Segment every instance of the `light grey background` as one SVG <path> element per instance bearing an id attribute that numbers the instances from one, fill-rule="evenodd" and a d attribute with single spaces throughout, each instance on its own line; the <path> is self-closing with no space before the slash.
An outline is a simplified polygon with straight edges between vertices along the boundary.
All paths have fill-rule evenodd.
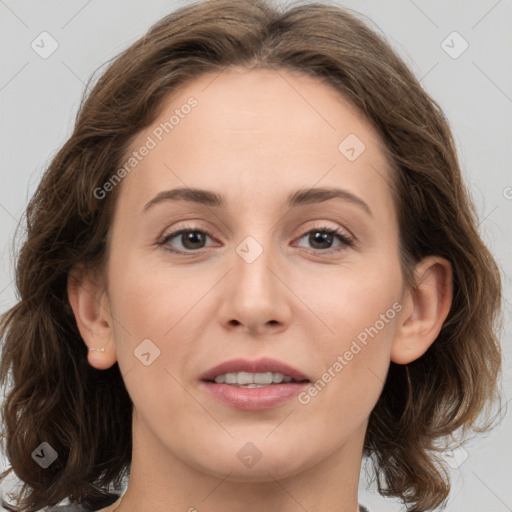
<path id="1" fill-rule="evenodd" d="M 461 163 L 479 212 L 481 233 L 502 268 L 505 298 L 503 347 L 505 359 L 503 388 L 506 402 L 512 395 L 511 370 L 511 313 L 512 237 L 511 231 L 512 203 L 512 0 L 448 1 L 444 0 L 340 1 L 332 3 L 350 7 L 368 16 L 376 29 L 382 32 L 415 72 L 428 92 L 438 101 L 448 117 L 457 143 Z M 26 1 L 0 0 L 0 49 L 1 55 L 0 88 L 1 123 L 0 198 L 0 311 L 4 311 L 15 302 L 11 237 L 45 166 L 70 134 L 84 84 L 94 70 L 138 38 L 160 17 L 187 2 L 156 0 L 145 2 L 110 0 Z M 512 419 L 509 411 L 504 421 L 491 433 L 466 446 L 468 458 L 451 472 L 453 486 L 447 510 L 451 512 L 512 512 Z M 362 472 L 360 502 L 368 506 L 372 512 L 386 512 L 405 510 L 399 503 L 379 496 Z M 48 31 L 60 46 L 49 58 L 43 60 L 30 46 L 43 31 Z M 464 41 L 456 36 L 445 39 L 456 30 L 470 46 L 457 59 L 447 54 L 442 45 L 454 54 L 463 48 Z M 7 461 L 1 457 L 1 470 L 7 466 Z M 3 493 L 11 489 L 5 483 Z"/>

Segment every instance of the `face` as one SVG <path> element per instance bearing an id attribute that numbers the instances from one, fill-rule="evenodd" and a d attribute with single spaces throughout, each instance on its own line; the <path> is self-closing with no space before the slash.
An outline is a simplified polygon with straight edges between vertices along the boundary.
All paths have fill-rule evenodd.
<path id="1" fill-rule="evenodd" d="M 404 286 L 399 260 L 397 219 L 389 185 L 390 169 L 376 132 L 337 92 L 313 78 L 285 70 L 231 70 L 202 76 L 169 97 L 155 123 L 138 135 L 130 150 L 138 152 L 137 162 L 122 180 L 112 226 L 106 297 L 113 320 L 112 333 L 119 366 L 135 408 L 134 435 L 151 447 L 207 473 L 249 480 L 290 476 L 340 454 L 354 441 L 362 442 L 369 416 L 380 395 L 389 365 L 391 345 L 400 315 Z M 243 369 L 261 388 L 203 381 L 231 379 Z M 200 189 L 219 196 L 219 203 L 197 194 L 187 196 L 167 193 L 177 188 Z M 217 365 L 237 359 L 246 362 L 216 369 Z M 280 374 L 293 377 L 293 382 L 279 384 Z M 321 188 L 342 191 L 334 194 L 321 193 Z"/>

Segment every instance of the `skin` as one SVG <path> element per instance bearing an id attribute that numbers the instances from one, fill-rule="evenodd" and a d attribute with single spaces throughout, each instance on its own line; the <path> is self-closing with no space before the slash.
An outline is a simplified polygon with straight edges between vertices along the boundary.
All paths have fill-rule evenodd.
<path id="1" fill-rule="evenodd" d="M 374 128 L 333 89 L 311 77 L 289 71 L 232 69 L 200 77 L 169 96 L 156 122 L 133 141 L 131 151 L 141 147 L 155 128 L 193 95 L 199 104 L 123 179 L 110 232 L 111 247 L 105 274 L 74 270 L 67 289 L 82 337 L 89 348 L 105 347 L 105 352 L 89 351 L 89 364 L 103 370 L 117 361 L 134 405 L 132 473 L 119 512 L 140 511 L 258 512 L 262 510 L 357 512 L 357 493 L 364 438 L 370 414 L 382 391 L 390 360 L 403 365 L 420 357 L 437 337 L 453 297 L 450 263 L 433 255 L 416 266 L 417 288 L 406 287 L 399 262 L 397 217 L 389 186 L 392 172 Z M 224 404 L 200 390 L 199 374 L 228 359 L 270 357 L 287 362 L 316 382 L 367 328 L 374 325 L 396 303 L 401 309 L 306 405 L 293 398 L 281 405 L 264 411 L 242 411 Z M 361 198 L 371 209 L 371 215 L 351 201 L 336 199 L 289 209 L 284 201 L 292 190 L 319 187 L 339 187 Z M 225 195 L 226 207 L 216 208 L 186 202 L 163 201 L 143 212 L 144 205 L 161 192 L 177 187 L 198 187 Z M 163 235 L 190 225 L 213 232 L 185 256 L 172 253 L 156 243 Z M 355 238 L 355 246 L 346 246 L 337 239 L 318 245 L 310 231 L 325 226 Z M 337 148 L 349 134 L 355 134 L 367 147 L 358 158 L 350 162 Z M 148 367 L 133 355 L 137 345 L 149 337 L 161 353 Z M 264 251 L 250 264 L 235 251 L 248 235 L 254 238 Z M 250 441 L 263 456 L 253 467 L 245 467 L 236 453 Z M 166 245 L 186 251 L 184 239 L 179 235 Z M 115 510 L 119 501 L 102 512 Z"/>

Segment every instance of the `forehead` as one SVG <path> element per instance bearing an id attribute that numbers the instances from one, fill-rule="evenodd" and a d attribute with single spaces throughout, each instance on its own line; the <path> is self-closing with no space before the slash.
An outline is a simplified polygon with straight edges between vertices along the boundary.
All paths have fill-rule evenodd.
<path id="1" fill-rule="evenodd" d="M 286 70 L 243 70 L 235 68 L 203 75 L 174 91 L 162 104 L 159 115 L 152 125 L 137 135 L 130 148 L 130 153 L 146 146 L 150 148 L 125 180 L 131 183 L 124 194 L 132 201 L 140 201 L 165 188 L 180 186 L 207 188 L 229 196 L 231 190 L 246 193 L 240 201 L 248 200 L 250 193 L 271 195 L 297 188 L 342 185 L 354 192 L 373 186 L 365 192 L 369 202 L 376 199 L 371 195 L 390 193 L 386 190 L 390 166 L 381 141 L 371 124 L 332 87 L 310 76 Z"/>

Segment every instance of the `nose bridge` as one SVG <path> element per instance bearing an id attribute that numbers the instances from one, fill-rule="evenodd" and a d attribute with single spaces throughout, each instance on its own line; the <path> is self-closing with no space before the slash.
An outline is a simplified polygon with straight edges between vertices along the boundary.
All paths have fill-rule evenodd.
<path id="1" fill-rule="evenodd" d="M 272 236 L 272 232 L 264 232 L 262 229 L 259 234 L 246 236 L 238 245 L 235 250 L 237 255 L 234 267 L 236 287 L 241 296 L 247 295 L 260 301 L 268 295 L 275 287 L 276 276 L 269 270 L 278 265 L 277 261 L 278 257 L 273 247 Z"/>
<path id="2" fill-rule="evenodd" d="M 246 236 L 236 247 L 233 268 L 229 282 L 229 287 L 224 296 L 222 311 L 223 321 L 240 323 L 252 330 L 257 330 L 268 324 L 277 322 L 282 323 L 287 322 L 289 309 L 286 304 L 286 289 L 276 275 L 279 264 L 279 256 L 272 238 L 272 232 L 262 229 L 253 235 Z"/>

